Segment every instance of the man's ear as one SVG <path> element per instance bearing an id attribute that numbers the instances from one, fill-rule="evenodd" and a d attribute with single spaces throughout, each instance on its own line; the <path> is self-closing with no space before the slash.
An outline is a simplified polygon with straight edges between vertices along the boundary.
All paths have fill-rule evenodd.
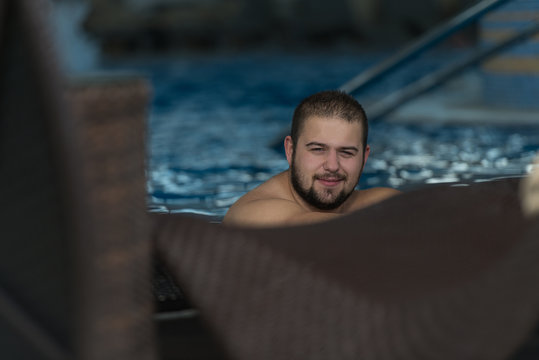
<path id="1" fill-rule="evenodd" d="M 289 164 L 290 167 L 291 165 L 293 156 L 294 148 L 293 142 L 291 136 L 286 136 L 286 138 L 284 140 L 284 147 L 286 155 L 287 160 Z"/>
<path id="2" fill-rule="evenodd" d="M 370 153 L 370 146 L 368 145 L 366 145 L 364 152 L 363 167 L 364 167 L 367 161 L 367 159 Z"/>

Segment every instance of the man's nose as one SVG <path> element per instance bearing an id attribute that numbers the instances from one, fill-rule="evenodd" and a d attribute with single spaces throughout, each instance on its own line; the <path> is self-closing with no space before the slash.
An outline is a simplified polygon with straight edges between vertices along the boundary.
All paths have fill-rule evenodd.
<path id="1" fill-rule="evenodd" d="M 324 169 L 328 171 L 334 172 L 338 170 L 340 165 L 339 166 L 339 162 L 336 151 L 329 151 L 326 157 L 326 160 L 324 165 Z"/>

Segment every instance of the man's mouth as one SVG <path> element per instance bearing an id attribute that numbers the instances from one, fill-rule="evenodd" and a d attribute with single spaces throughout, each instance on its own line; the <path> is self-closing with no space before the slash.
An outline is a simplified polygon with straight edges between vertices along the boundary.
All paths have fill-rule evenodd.
<path id="1" fill-rule="evenodd" d="M 330 187 L 335 186 L 339 184 L 343 181 L 344 181 L 344 177 L 317 177 L 316 180 L 317 180 L 322 184 L 325 186 Z"/>

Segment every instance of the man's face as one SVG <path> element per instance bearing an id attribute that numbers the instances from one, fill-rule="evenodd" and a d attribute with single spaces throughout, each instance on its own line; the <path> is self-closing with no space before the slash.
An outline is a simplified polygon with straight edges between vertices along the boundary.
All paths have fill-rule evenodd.
<path id="1" fill-rule="evenodd" d="M 290 165 L 292 186 L 297 193 L 310 205 L 320 210 L 332 210 L 341 206 L 353 191 L 359 180 L 369 151 L 363 152 L 361 123 L 355 122 L 351 123 L 339 118 L 311 117 L 305 121 L 294 150 L 287 144 L 287 158 Z"/>

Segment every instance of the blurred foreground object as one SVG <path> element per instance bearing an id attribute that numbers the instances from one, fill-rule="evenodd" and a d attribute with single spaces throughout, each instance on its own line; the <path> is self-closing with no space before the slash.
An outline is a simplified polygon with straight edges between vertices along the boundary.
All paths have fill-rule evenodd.
<path id="1" fill-rule="evenodd" d="M 539 226 L 523 217 L 518 194 L 520 178 L 457 186 L 439 185 L 407 193 L 333 221 L 308 226 L 254 230 L 230 228 L 176 215 L 156 215 L 155 230 L 158 250 L 181 285 L 234 359 L 489 359 L 523 359 L 523 345 L 532 336 L 539 314 Z"/>
<path id="2" fill-rule="evenodd" d="M 155 359 L 152 317 L 153 305 L 150 290 L 150 245 L 145 201 L 144 148 L 145 109 L 148 101 L 148 85 L 139 79 L 80 80 L 67 86 L 58 68 L 49 29 L 45 22 L 48 2 L 35 0 L 5 0 L 0 3 L 0 132 L 2 148 L 0 152 L 2 209 L 0 219 L 0 357 L 8 359 Z"/>

